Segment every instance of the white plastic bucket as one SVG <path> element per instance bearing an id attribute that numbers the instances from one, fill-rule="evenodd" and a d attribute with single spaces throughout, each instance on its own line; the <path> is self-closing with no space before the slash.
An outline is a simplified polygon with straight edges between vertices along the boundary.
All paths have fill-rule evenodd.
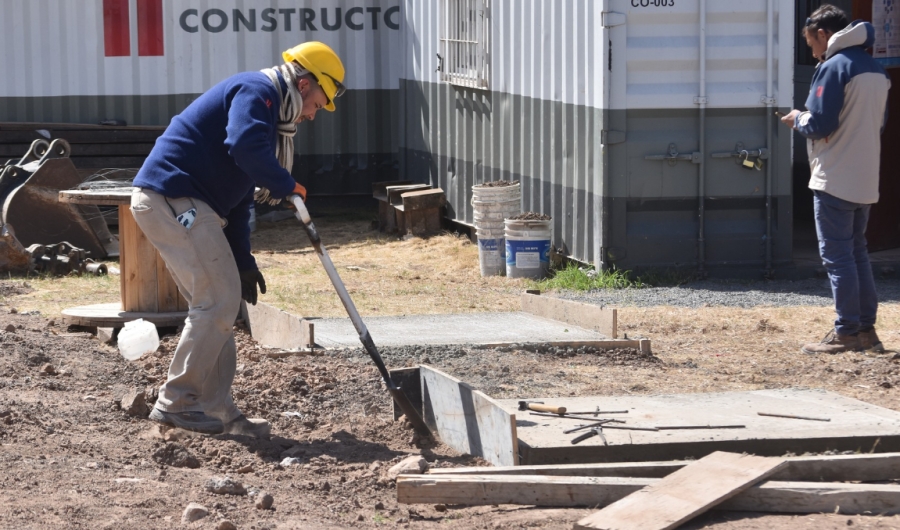
<path id="1" fill-rule="evenodd" d="M 160 343 L 158 333 L 155 324 L 141 319 L 137 319 L 126 323 L 118 335 L 117 340 L 119 351 L 124 358 L 130 361 L 136 360 L 147 353 L 155 352 L 158 348 Z"/>
<path id="2" fill-rule="evenodd" d="M 552 220 L 517 220 L 507 219 L 505 223 L 506 275 L 512 278 L 523 278 L 540 279 L 546 277 L 549 271 L 552 233 Z"/>
<path id="3" fill-rule="evenodd" d="M 473 216 L 478 242 L 480 267 L 482 276 L 503 275 L 506 267 L 505 244 L 505 219 L 521 214 L 521 185 L 517 182 L 509 186 L 486 187 L 482 185 L 472 186 L 472 195 Z"/>

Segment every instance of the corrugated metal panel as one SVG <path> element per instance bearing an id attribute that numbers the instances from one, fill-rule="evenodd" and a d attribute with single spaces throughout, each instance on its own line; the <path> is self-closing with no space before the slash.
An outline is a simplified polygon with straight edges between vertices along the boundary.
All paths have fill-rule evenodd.
<path id="1" fill-rule="evenodd" d="M 554 215 L 555 242 L 578 260 L 600 262 L 599 246 L 608 246 L 615 262 L 624 265 L 689 265 L 698 256 L 698 166 L 686 161 L 678 164 L 645 160 L 646 156 L 666 153 L 669 143 L 677 143 L 682 154 L 699 150 L 700 43 L 700 0 L 652 2 L 625 0 L 591 1 L 491 0 L 489 14 L 491 31 L 491 91 L 457 88 L 441 82 L 437 72 L 442 0 L 406 1 L 402 41 L 410 50 L 400 89 L 404 115 L 401 127 L 401 170 L 407 177 L 434 182 L 447 190 L 452 217 L 472 223 L 468 201 L 472 184 L 511 177 L 523 181 L 523 208 Z M 751 149 L 765 146 L 768 111 L 763 99 L 767 91 L 768 0 L 707 0 L 706 5 L 707 143 L 704 155 L 708 171 L 705 194 L 708 260 L 717 263 L 758 263 L 766 254 L 766 171 L 748 173 L 728 159 L 711 159 L 713 153 L 733 150 L 739 140 Z M 790 259 L 790 135 L 774 133 L 770 165 L 773 169 L 772 195 L 776 262 Z M 793 4 L 788 0 L 775 0 L 773 94 L 783 109 L 791 105 L 793 60 Z M 603 31 L 603 10 L 608 8 L 611 30 Z M 601 145 L 603 128 L 610 129 L 611 145 Z M 609 219 L 600 219 L 601 205 L 609 206 Z M 604 102 L 604 82 L 609 83 L 609 100 Z"/>
<path id="2" fill-rule="evenodd" d="M 553 215 L 556 244 L 580 259 L 592 260 L 594 241 L 590 234 L 597 204 L 596 193 L 601 175 L 602 86 L 603 82 L 602 55 L 602 2 L 586 0 L 490 0 L 487 16 L 492 29 L 490 51 L 491 65 L 490 91 L 455 87 L 440 81 L 438 52 L 441 20 L 440 1 L 407 0 L 404 5 L 406 20 L 401 39 L 409 50 L 401 91 L 404 119 L 401 129 L 401 170 L 408 178 L 429 181 L 446 189 L 451 214 L 460 221 L 472 223 L 471 185 L 504 178 L 522 180 L 524 209 Z"/>
<path id="3" fill-rule="evenodd" d="M 242 71 L 262 69 L 281 62 L 281 51 L 306 40 L 320 40 L 332 46 L 343 59 L 347 72 L 348 96 L 339 102 L 337 114 L 321 113 L 313 124 L 303 126 L 298 135 L 298 152 L 319 154 L 392 153 L 397 151 L 396 99 L 401 63 L 397 60 L 401 17 L 399 1 L 345 0 L 300 3 L 290 0 L 139 0 L 128 0 L 106 3 L 102 0 L 6 0 L 0 30 L 4 53 L 0 55 L 0 120 L 96 122 L 103 119 L 123 119 L 134 125 L 163 125 L 195 97 L 229 75 Z M 104 20 L 104 6 L 127 6 L 128 29 Z M 116 56 L 121 50 L 106 51 L 105 43 L 110 32 L 127 37 L 126 56 Z M 138 18 L 156 3 L 162 8 L 162 42 L 152 42 L 158 23 L 151 17 Z"/>

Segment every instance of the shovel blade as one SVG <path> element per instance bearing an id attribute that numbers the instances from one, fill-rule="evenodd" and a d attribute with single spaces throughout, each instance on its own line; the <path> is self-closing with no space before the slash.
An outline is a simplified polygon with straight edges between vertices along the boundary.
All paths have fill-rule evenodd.
<path id="1" fill-rule="evenodd" d="M 415 431 L 424 437 L 432 438 L 432 433 L 420 414 L 406 395 L 398 388 L 388 388 L 389 392 L 398 406 L 403 412 L 412 425 Z"/>

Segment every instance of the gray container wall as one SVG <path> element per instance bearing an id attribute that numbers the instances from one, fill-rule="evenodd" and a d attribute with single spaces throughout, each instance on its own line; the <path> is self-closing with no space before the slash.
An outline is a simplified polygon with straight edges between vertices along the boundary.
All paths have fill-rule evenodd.
<path id="1" fill-rule="evenodd" d="M 162 56 L 141 56 L 137 38 L 142 26 L 135 0 L 129 0 L 127 13 L 130 54 L 126 56 L 110 56 L 105 45 L 105 32 L 124 30 L 120 25 L 110 27 L 104 17 L 103 0 L 60 2 L 53 0 L 7 0 L 0 26 L 5 53 L 0 55 L 0 122 L 95 123 L 111 119 L 124 120 L 130 125 L 164 125 L 206 89 L 236 72 L 265 68 L 282 62 L 281 51 L 307 40 L 321 40 L 335 49 L 345 62 L 348 93 L 338 101 L 336 113 L 319 112 L 314 122 L 300 125 L 296 139 L 299 167 L 295 174 L 311 183 L 313 193 L 369 193 L 371 180 L 396 178 L 396 155 L 398 147 L 398 46 L 402 19 L 399 0 L 337 0 L 329 2 L 274 0 L 162 0 Z M 313 17 L 311 22 L 302 22 L 301 14 Z M 236 13 L 251 23 L 238 22 Z"/>
<path id="2" fill-rule="evenodd" d="M 603 115 L 600 103 L 602 78 L 594 48 L 601 46 L 601 1 L 490 1 L 491 45 L 491 89 L 483 90 L 459 87 L 441 81 L 438 74 L 439 32 L 439 1 L 407 0 L 404 10 L 406 24 L 401 35 L 408 49 L 406 67 L 400 87 L 402 111 L 400 158 L 402 177 L 439 186 L 447 192 L 449 217 L 472 225 L 471 186 L 500 179 L 521 181 L 523 189 L 523 210 L 553 215 L 554 244 L 576 258 L 591 262 L 597 242 L 592 233 L 599 204 L 598 187 L 602 177 L 601 134 Z"/>
<path id="3" fill-rule="evenodd" d="M 404 114 L 400 151 L 402 176 L 446 188 L 451 217 L 471 224 L 470 185 L 503 178 L 520 179 L 523 184 L 523 208 L 554 216 L 554 245 L 579 261 L 597 263 L 600 246 L 608 250 L 608 262 L 625 269 L 649 267 L 697 267 L 699 241 L 698 165 L 645 160 L 645 156 L 665 154 L 673 142 L 681 153 L 699 151 L 699 108 L 693 100 L 699 93 L 699 1 L 683 1 L 676 10 L 634 8 L 631 1 L 610 0 L 608 9 L 625 15 L 626 23 L 609 29 L 612 65 L 604 55 L 600 20 L 603 2 L 491 1 L 489 16 L 492 30 L 490 90 L 459 88 L 441 81 L 435 71 L 439 51 L 439 2 L 409 2 L 405 6 L 406 26 L 402 35 L 411 53 L 400 88 Z M 791 258 L 791 141 L 788 129 L 780 129 L 760 99 L 766 95 L 766 0 L 708 1 L 707 76 L 705 260 L 708 267 L 763 267 L 766 255 L 766 172 L 743 169 L 732 159 L 713 159 L 712 153 L 731 152 L 739 141 L 750 150 L 766 146 L 766 126 L 772 124 L 771 158 L 765 163 L 772 166 L 772 264 L 787 265 Z M 793 5 L 787 0 L 775 0 L 773 93 L 783 110 L 791 107 L 793 54 Z M 600 215 L 601 193 L 610 210 L 605 241 Z M 604 122 L 614 143 L 600 145 Z M 603 98 L 604 70 L 609 70 L 609 97 Z"/>

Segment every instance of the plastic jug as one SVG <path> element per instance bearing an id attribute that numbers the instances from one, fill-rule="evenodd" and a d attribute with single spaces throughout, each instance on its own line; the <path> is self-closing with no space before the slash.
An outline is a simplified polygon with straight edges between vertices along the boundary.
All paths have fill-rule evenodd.
<path id="1" fill-rule="evenodd" d="M 126 359 L 130 361 L 136 360 L 145 354 L 156 351 L 159 346 L 159 336 L 155 325 L 142 319 L 126 322 L 123 329 L 119 332 L 117 340 L 120 353 Z"/>

